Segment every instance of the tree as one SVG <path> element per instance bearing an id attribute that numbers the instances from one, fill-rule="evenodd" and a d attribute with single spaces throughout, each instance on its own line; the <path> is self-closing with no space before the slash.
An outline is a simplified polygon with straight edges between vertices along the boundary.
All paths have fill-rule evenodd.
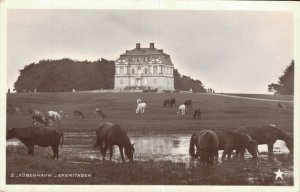
<path id="1" fill-rule="evenodd" d="M 107 89 L 113 89 L 114 85 L 114 77 L 115 69 L 114 62 L 102 59 L 94 62 L 86 61 L 76 61 L 66 58 L 58 60 L 40 60 L 37 64 L 33 63 L 25 66 L 24 69 L 19 70 L 20 74 L 17 80 L 14 84 L 14 87 L 17 92 L 26 91 L 34 91 L 35 89 L 39 92 L 46 92 L 53 91 L 57 92 L 66 91 L 70 91 L 76 86 L 76 90 L 80 90 Z"/>
<path id="2" fill-rule="evenodd" d="M 174 88 L 179 90 L 188 91 L 192 89 L 194 93 L 195 92 L 206 92 L 204 86 L 200 80 L 195 80 L 190 77 L 185 75 L 181 75 L 176 68 L 173 72 L 174 76 Z"/>
<path id="3" fill-rule="evenodd" d="M 64 58 L 59 60 L 41 60 L 37 63 L 32 63 L 28 65 L 25 65 L 24 69 L 19 70 L 20 74 L 17 80 L 14 84 L 14 88 L 17 92 L 28 91 L 34 92 L 35 89 L 38 92 L 47 92 L 52 91 L 56 92 L 71 91 L 74 89 L 79 90 L 114 89 L 114 82 L 115 68 L 114 61 L 103 59 L 92 62 L 90 61 L 80 61 Z M 177 89 L 186 91 L 193 90 L 193 92 L 205 92 L 204 86 L 200 80 L 195 80 L 188 76 L 182 75 L 179 73 L 177 69 L 174 69 L 174 87 Z"/>
<path id="4" fill-rule="evenodd" d="M 282 94 L 293 95 L 294 93 L 294 60 L 292 60 L 290 65 L 286 67 L 287 68 L 283 71 L 283 75 L 280 76 L 278 82 L 279 83 L 272 83 L 268 85 L 268 90 L 269 92 L 273 92 L 275 94 Z"/>

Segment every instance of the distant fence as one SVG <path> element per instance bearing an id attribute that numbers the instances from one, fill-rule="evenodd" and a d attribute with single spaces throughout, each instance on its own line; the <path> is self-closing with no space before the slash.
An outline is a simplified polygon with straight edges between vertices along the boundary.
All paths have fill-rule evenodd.
<path id="1" fill-rule="evenodd" d="M 192 91 L 188 91 L 170 90 L 147 90 L 135 89 L 127 90 L 121 89 L 123 90 L 117 89 L 101 89 L 97 90 L 72 90 L 71 92 L 77 93 L 75 92 L 82 93 L 116 93 L 123 92 L 128 93 L 133 92 L 131 93 L 148 92 L 165 93 L 193 93 Z M 26 91 L 28 92 L 22 91 L 24 92 L 16 92 L 17 93 L 48 93 L 46 92 L 34 92 Z M 47 92 L 50 93 L 55 93 L 53 92 Z M 10 93 L 14 93 L 14 92 L 10 92 Z M 70 91 L 65 91 L 68 92 Z"/>
<path id="2" fill-rule="evenodd" d="M 134 92 L 132 93 L 144 92 L 143 90 L 139 90 L 135 89 L 127 90 L 111 89 L 101 89 L 99 90 L 91 90 L 81 91 L 77 91 L 75 92 L 86 93 L 117 93 L 122 92 L 123 94 L 123 92 L 127 93 Z M 173 91 L 159 90 L 161 91 L 157 91 L 157 93 L 192 93 L 194 92 L 188 91 Z"/>
<path id="3" fill-rule="evenodd" d="M 84 92 L 89 93 L 111 93 L 126 92 L 143 92 L 143 90 L 125 90 L 109 89 L 103 89 L 99 90 L 95 90 L 79 91 L 76 92 L 86 93 Z"/>

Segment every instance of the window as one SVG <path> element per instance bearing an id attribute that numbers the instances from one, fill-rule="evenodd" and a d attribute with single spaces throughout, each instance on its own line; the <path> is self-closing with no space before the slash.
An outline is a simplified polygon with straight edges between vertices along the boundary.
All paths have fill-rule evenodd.
<path id="1" fill-rule="evenodd" d="M 144 70 L 145 75 L 146 74 L 148 73 L 148 69 L 146 67 Z"/>
<path id="2" fill-rule="evenodd" d="M 143 85 L 147 85 L 148 82 L 146 77 L 145 79 L 144 77 L 143 81 Z"/>
<path id="3" fill-rule="evenodd" d="M 136 63 L 137 62 L 137 58 L 135 57 L 133 57 L 132 60 L 133 63 Z"/>
<path id="4" fill-rule="evenodd" d="M 154 79 L 154 84 L 157 84 L 157 79 Z"/>
<path id="5" fill-rule="evenodd" d="M 159 66 L 160 70 L 159 69 L 160 72 L 158 73 L 162 74 L 163 72 L 163 67 L 161 66 Z"/>
<path id="6" fill-rule="evenodd" d="M 134 74 L 135 72 L 134 68 L 131 69 L 131 74 Z"/>
<path id="7" fill-rule="evenodd" d="M 119 67 L 119 74 L 124 74 L 124 67 Z"/>
<path id="8" fill-rule="evenodd" d="M 131 87 L 133 85 L 135 85 L 135 79 L 133 78 L 131 78 L 130 83 Z"/>
<path id="9" fill-rule="evenodd" d="M 120 84 L 123 84 L 123 79 L 120 79 Z"/>
<path id="10" fill-rule="evenodd" d="M 156 74 L 158 73 L 158 67 L 157 66 L 153 66 L 153 73 Z"/>

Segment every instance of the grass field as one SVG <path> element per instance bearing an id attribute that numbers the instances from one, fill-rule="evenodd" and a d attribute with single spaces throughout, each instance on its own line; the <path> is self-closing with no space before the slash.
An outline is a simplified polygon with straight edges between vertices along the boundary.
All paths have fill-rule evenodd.
<path id="1" fill-rule="evenodd" d="M 288 132 L 293 134 L 293 103 L 285 103 L 285 108 L 278 107 L 278 102 L 270 101 L 259 101 L 217 96 L 208 94 L 172 93 L 75 93 L 30 93 L 8 94 L 7 103 L 20 107 L 23 111 L 22 115 L 7 114 L 7 129 L 11 127 L 23 127 L 32 125 L 32 120 L 27 110 L 33 108 L 43 111 L 54 110 L 58 111 L 62 110 L 69 116 L 61 121 L 61 128 L 66 132 L 90 132 L 96 129 L 99 123 L 106 121 L 120 124 L 129 133 L 140 133 L 146 135 L 152 133 L 182 133 L 189 134 L 205 129 L 231 129 L 241 126 L 261 126 L 267 124 L 274 124 Z M 26 156 L 26 147 L 12 148 L 7 146 L 7 183 L 63 184 L 223 184 L 231 184 L 274 185 L 274 172 L 280 164 L 285 169 L 290 172 L 293 164 L 291 156 L 281 155 L 276 157 L 277 161 L 271 161 L 262 159 L 258 161 L 244 160 L 231 160 L 208 169 L 200 166 L 190 167 L 183 163 L 175 163 L 167 161 L 152 161 L 129 163 L 111 163 L 91 162 L 80 164 L 72 163 L 64 160 L 54 161 L 48 158 L 51 151 L 43 148 L 37 148 L 34 157 Z M 53 178 L 45 180 L 45 178 L 12 178 L 11 173 L 17 174 L 23 172 L 30 173 L 89 173 L 93 176 L 89 178 L 67 178 L 61 179 Z M 176 116 L 176 108 L 162 108 L 163 99 L 175 97 L 178 106 L 186 99 L 192 99 L 193 107 L 187 110 L 187 115 L 180 117 Z M 145 114 L 135 114 L 136 101 L 139 97 L 148 104 Z M 106 120 L 99 120 L 94 115 L 95 106 L 100 106 L 107 116 Z M 202 120 L 192 120 L 192 111 L 199 108 L 202 112 Z M 87 117 L 84 119 L 75 119 L 71 113 L 75 110 L 80 110 Z M 293 177 L 289 177 L 282 185 L 293 185 Z M 287 97 L 281 99 L 291 99 Z"/>
<path id="2" fill-rule="evenodd" d="M 285 109 L 277 107 L 278 102 L 266 101 L 257 101 L 216 96 L 205 94 L 173 94 L 141 93 L 76 93 L 47 93 L 31 94 L 25 93 L 23 94 L 12 94 L 8 95 L 7 102 L 22 108 L 24 112 L 22 115 L 8 115 L 7 120 L 7 127 L 20 127 L 26 125 L 31 125 L 32 120 L 27 110 L 29 108 L 35 108 L 42 111 L 53 110 L 57 111 L 62 110 L 71 117 L 61 121 L 61 127 L 66 130 L 81 131 L 85 131 L 96 128 L 101 121 L 94 116 L 94 111 L 96 106 L 100 106 L 103 110 L 107 117 L 104 121 L 110 121 L 119 124 L 129 131 L 138 132 L 179 132 L 190 133 L 204 129 L 229 129 L 244 125 L 259 126 L 266 124 L 274 124 L 289 132 L 292 132 L 293 126 L 293 104 L 287 104 Z M 185 101 L 185 99 L 192 99 L 193 103 L 192 109 L 187 109 L 187 115 L 183 117 L 177 117 L 176 112 L 177 108 L 163 108 L 162 105 L 163 100 L 172 97 L 176 98 L 177 106 Z M 143 99 L 150 106 L 146 109 L 146 113 L 142 115 L 135 114 L 136 100 L 139 98 Z M 202 112 L 202 121 L 192 120 L 193 109 L 198 109 L 199 107 Z M 74 119 L 71 113 L 75 110 L 80 110 L 86 117 L 86 119 Z"/>
<path id="3" fill-rule="evenodd" d="M 110 163 L 109 161 L 96 163 L 77 163 L 62 161 L 56 161 L 47 159 L 48 154 L 45 153 L 45 150 L 38 148 L 39 155 L 32 157 L 26 155 L 20 149 L 19 154 L 9 148 L 7 158 L 8 165 L 7 170 L 7 175 L 6 179 L 8 184 L 96 184 L 134 184 L 139 185 L 143 184 L 190 185 L 293 185 L 293 176 L 286 177 L 284 182 L 278 182 L 274 181 L 274 172 L 278 170 L 278 166 L 277 161 L 286 162 L 285 165 L 281 165 L 282 171 L 290 171 L 286 168 L 292 164 L 292 156 L 286 155 L 278 155 L 275 162 L 262 158 L 256 161 L 250 159 L 246 160 L 242 159 L 237 159 L 226 161 L 212 167 L 208 167 L 200 166 L 196 160 L 192 161 L 188 168 L 185 163 L 175 163 L 168 161 L 152 161 L 128 163 Z M 59 176 L 63 174 L 89 174 L 89 176 L 79 177 Z M 51 173 L 51 177 L 36 177 L 32 174 L 45 174 Z M 25 176 L 25 174 L 31 174 L 31 176 Z"/>

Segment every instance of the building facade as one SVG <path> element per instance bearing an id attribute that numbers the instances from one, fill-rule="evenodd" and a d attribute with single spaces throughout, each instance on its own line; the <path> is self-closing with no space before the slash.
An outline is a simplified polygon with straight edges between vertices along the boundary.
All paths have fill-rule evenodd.
<path id="1" fill-rule="evenodd" d="M 114 88 L 124 90 L 124 89 L 147 88 L 162 90 L 174 90 L 174 83 L 173 68 L 174 70 L 173 64 L 171 60 L 170 55 L 164 53 L 162 49 L 157 49 L 154 47 L 154 43 L 150 43 L 150 48 L 141 48 L 138 42 L 135 49 L 127 51 L 120 55 L 119 59 L 116 60 L 115 65 L 115 77 Z"/>

